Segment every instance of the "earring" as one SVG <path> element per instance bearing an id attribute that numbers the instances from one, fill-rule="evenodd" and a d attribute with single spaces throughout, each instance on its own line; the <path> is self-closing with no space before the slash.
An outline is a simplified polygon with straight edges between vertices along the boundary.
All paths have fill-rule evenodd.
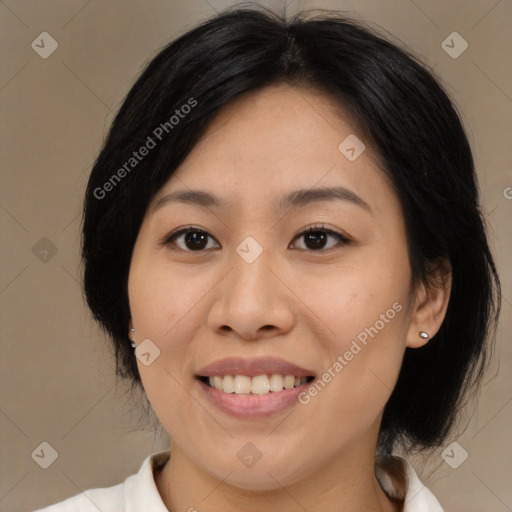
<path id="1" fill-rule="evenodd" d="M 429 337 L 428 333 L 424 332 L 425 331 L 421 331 L 420 330 L 419 335 L 422 339 L 426 339 L 425 340 L 429 338 Z"/>
<path id="2" fill-rule="evenodd" d="M 136 346 L 135 342 L 132 339 L 131 344 L 132 348 L 135 348 Z M 135 329 L 133 328 L 131 328 L 130 331 L 130 333 L 133 333 L 131 334 L 135 333 Z"/>

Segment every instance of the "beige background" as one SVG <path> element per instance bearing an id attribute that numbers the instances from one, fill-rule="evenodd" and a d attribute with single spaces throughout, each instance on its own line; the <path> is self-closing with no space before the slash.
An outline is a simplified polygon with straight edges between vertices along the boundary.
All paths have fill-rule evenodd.
<path id="1" fill-rule="evenodd" d="M 88 488 L 115 485 L 137 470 L 145 456 L 168 447 L 167 436 L 150 427 L 141 428 L 138 415 L 123 383 L 115 383 L 111 352 L 84 306 L 80 289 L 79 246 L 80 208 L 87 177 L 114 113 L 144 64 L 157 53 L 158 49 L 199 21 L 236 2 L 216 0 L 106 0 L 7 0 L 0 2 L 2 67 L 0 80 L 2 189 L 0 199 L 3 265 L 0 280 L 2 316 L 0 447 L 0 511 L 27 511 L 58 501 Z M 456 440 L 468 453 L 468 459 L 454 470 L 441 459 L 442 447 L 431 456 L 425 468 L 415 467 L 448 511 L 512 511 L 511 402 L 511 242 L 512 182 L 510 141 L 512 104 L 511 43 L 512 2 L 508 0 L 421 0 L 288 1 L 288 12 L 314 7 L 341 9 L 380 25 L 420 55 L 434 68 L 460 108 L 472 142 L 493 244 L 504 288 L 503 314 L 499 330 L 495 362 L 476 408 L 469 411 L 470 424 L 459 438 L 455 432 L 447 444 Z M 470 44 L 460 58 L 452 59 L 441 47 L 442 41 L 455 30 Z M 60 45 L 51 56 L 44 60 L 30 47 L 33 40 L 46 30 Z M 47 469 L 42 469 L 30 455 L 44 441 L 56 450 L 59 458 Z M 263 2 L 282 9 L 285 1 Z"/>

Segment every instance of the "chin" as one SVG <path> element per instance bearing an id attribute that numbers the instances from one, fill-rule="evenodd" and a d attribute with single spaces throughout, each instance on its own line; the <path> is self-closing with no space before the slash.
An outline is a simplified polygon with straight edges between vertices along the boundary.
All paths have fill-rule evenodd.
<path id="1" fill-rule="evenodd" d="M 225 465 L 221 468 L 217 467 L 213 468 L 206 468 L 212 476 L 228 485 L 241 489 L 249 491 L 274 491 L 296 483 L 307 476 L 301 471 L 297 473 L 297 468 L 305 467 L 303 463 L 275 460 L 263 462 L 263 458 L 250 467 L 244 467 L 244 464 L 238 461 Z"/>
<path id="2" fill-rule="evenodd" d="M 223 481 L 225 483 L 236 488 L 251 491 L 269 492 L 279 490 L 294 483 L 290 481 L 287 477 L 277 472 L 267 470 L 264 468 L 257 470 L 254 468 L 242 470 L 238 469 L 230 474 L 228 478 Z"/>

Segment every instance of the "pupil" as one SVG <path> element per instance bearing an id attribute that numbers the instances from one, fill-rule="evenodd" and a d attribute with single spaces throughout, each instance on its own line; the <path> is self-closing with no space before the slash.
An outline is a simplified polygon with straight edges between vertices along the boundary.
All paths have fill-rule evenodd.
<path id="1" fill-rule="evenodd" d="M 207 246 L 207 238 L 204 233 L 197 231 L 192 231 L 186 234 L 186 243 L 188 248 L 192 250 L 200 250 Z M 321 231 L 315 231 L 307 234 L 307 240 L 306 244 L 309 248 L 314 249 L 318 249 L 323 247 L 325 243 L 326 239 L 326 234 Z"/>
<path id="2" fill-rule="evenodd" d="M 313 249 L 318 248 L 322 248 L 325 242 L 326 234 L 320 231 L 316 231 L 314 232 L 310 232 L 307 236 L 308 240 L 312 240 L 313 242 L 313 247 L 309 247 L 307 243 L 306 244 L 308 247 Z"/>
<path id="3" fill-rule="evenodd" d="M 194 250 L 203 249 L 207 244 L 207 238 L 204 233 L 196 231 L 192 231 L 187 233 L 185 238 L 188 249 Z"/>

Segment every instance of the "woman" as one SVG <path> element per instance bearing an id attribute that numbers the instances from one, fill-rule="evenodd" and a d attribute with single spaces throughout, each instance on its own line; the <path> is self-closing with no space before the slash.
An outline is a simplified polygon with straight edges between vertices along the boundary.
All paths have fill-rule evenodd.
<path id="1" fill-rule="evenodd" d="M 303 13 L 288 21 L 262 9 L 232 9 L 212 18 L 170 44 L 152 60 L 125 99 L 91 173 L 85 200 L 83 230 L 84 289 L 91 312 L 114 341 L 118 374 L 143 388 L 155 413 L 172 439 L 170 452 L 150 455 L 137 473 L 113 488 L 90 490 L 43 510 L 252 511 L 442 511 L 440 503 L 396 450 L 431 449 L 444 444 L 466 394 L 478 384 L 487 363 L 492 329 L 499 313 L 500 287 L 481 216 L 472 154 L 459 117 L 442 87 L 412 56 L 358 24 L 332 12 L 314 17 Z"/>

